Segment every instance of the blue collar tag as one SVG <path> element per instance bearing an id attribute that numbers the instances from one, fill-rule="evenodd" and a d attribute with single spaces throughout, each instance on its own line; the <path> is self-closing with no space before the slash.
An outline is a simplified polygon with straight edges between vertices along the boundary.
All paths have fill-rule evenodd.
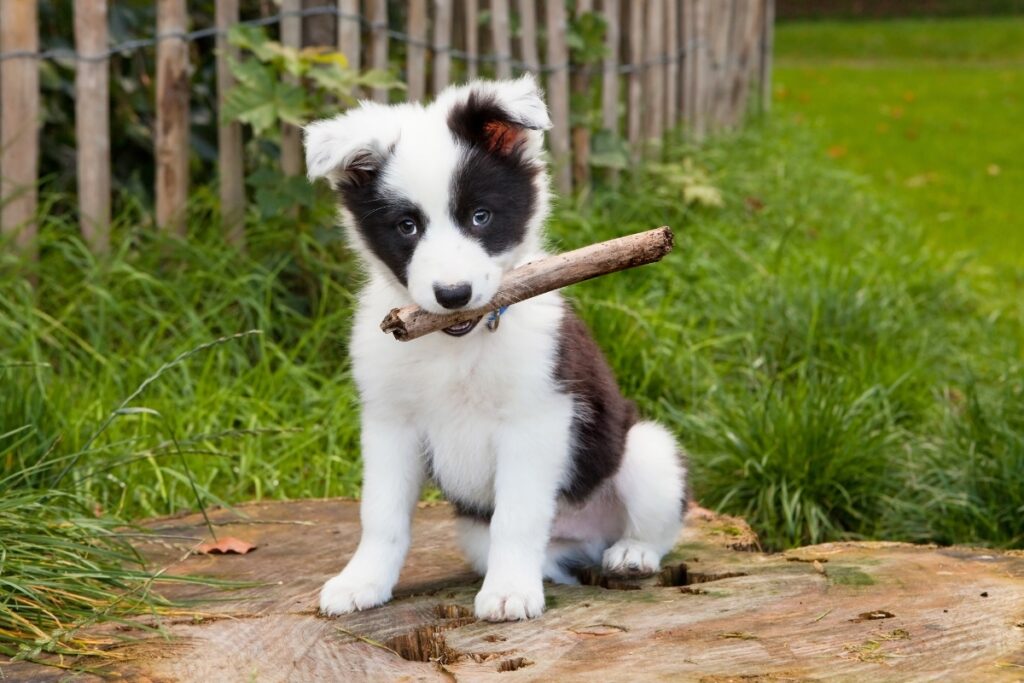
<path id="1" fill-rule="evenodd" d="M 492 311 L 488 316 L 486 323 L 487 329 L 493 332 L 498 329 L 500 322 L 500 317 L 508 310 L 509 306 L 502 306 L 495 311 Z"/>

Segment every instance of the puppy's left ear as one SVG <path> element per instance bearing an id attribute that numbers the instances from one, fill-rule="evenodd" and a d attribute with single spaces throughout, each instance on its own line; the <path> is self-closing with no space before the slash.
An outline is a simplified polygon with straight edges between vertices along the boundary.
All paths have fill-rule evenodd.
<path id="1" fill-rule="evenodd" d="M 540 89 L 531 74 L 518 79 L 505 81 L 480 81 L 446 91 L 438 97 L 437 105 L 446 107 L 448 124 L 454 135 L 463 142 L 498 155 L 509 155 L 515 152 L 532 159 L 539 156 L 543 141 L 543 131 L 551 128 L 552 123 Z"/>

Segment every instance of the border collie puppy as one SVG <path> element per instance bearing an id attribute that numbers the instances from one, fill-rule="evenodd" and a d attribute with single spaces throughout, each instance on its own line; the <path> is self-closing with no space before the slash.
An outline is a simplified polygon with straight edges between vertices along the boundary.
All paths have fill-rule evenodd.
<path id="1" fill-rule="evenodd" d="M 326 178 L 339 194 L 341 222 L 369 277 L 358 298 L 350 349 L 362 406 L 361 444 L 364 467 L 360 545 L 342 572 L 325 583 L 320 595 L 320 611 L 331 616 L 374 607 L 390 599 L 410 544 L 411 517 L 425 480 L 432 477 L 454 507 L 465 557 L 485 578 L 474 604 L 478 618 L 495 621 L 535 618 L 545 610 L 543 579 L 575 584 L 572 567 L 601 563 L 610 574 L 653 574 L 677 537 L 685 509 L 686 469 L 674 438 L 663 426 L 639 419 L 634 404 L 621 397 L 611 370 L 584 325 L 557 291 L 515 304 L 500 316 L 500 327 L 472 321 L 402 344 L 380 332 L 379 322 L 388 310 L 414 303 L 436 313 L 483 306 L 494 296 L 506 271 L 545 255 L 543 227 L 549 211 L 548 179 L 542 149 L 543 131 L 552 125 L 541 93 L 532 77 L 500 82 L 479 81 L 443 91 L 431 105 L 365 103 L 341 116 L 309 124 L 304 133 L 309 178 Z"/>

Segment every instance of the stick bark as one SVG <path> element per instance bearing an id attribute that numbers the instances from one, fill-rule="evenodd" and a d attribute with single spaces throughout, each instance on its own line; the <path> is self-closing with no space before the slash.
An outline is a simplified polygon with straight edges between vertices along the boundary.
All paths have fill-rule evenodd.
<path id="1" fill-rule="evenodd" d="M 454 312 L 450 314 L 433 314 L 413 305 L 391 310 L 381 323 L 381 329 L 401 341 L 409 341 L 464 321 L 476 319 L 501 308 L 585 280 L 658 261 L 672 250 L 674 238 L 672 230 L 667 225 L 658 228 L 595 244 L 528 263 L 509 272 L 491 302 L 482 308 Z"/>

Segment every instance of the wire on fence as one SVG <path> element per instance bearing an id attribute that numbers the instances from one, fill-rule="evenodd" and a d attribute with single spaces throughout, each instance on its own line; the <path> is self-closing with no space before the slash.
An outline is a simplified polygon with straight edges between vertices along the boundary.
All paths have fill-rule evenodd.
<path id="1" fill-rule="evenodd" d="M 331 6 L 321 6 L 292 11 L 283 11 L 275 15 L 237 22 L 236 26 L 248 26 L 261 27 L 278 24 L 285 18 L 297 17 L 301 18 L 325 15 L 357 23 L 372 32 L 386 31 L 388 37 L 426 50 L 433 54 L 445 54 L 468 63 L 481 64 L 507 63 L 518 71 L 547 74 L 565 70 L 586 74 L 597 74 L 605 71 L 605 67 L 596 65 L 581 65 L 569 63 L 536 67 L 525 62 L 505 55 L 474 55 L 450 46 L 436 46 L 429 42 L 417 39 L 404 32 L 388 28 L 385 24 L 371 22 L 361 15 L 348 13 Z M 68 48 L 54 48 L 38 51 L 13 51 L 0 53 L 0 62 L 12 59 L 30 58 L 49 61 L 100 62 L 140 50 L 154 47 L 161 41 L 175 39 L 192 42 L 227 34 L 227 30 L 211 27 L 187 32 L 176 31 L 157 34 L 151 38 L 128 40 L 113 46 L 103 52 L 85 55 Z M 619 64 L 616 69 L 619 74 L 626 75 L 652 67 L 665 65 L 684 59 L 689 52 L 706 46 L 705 41 L 698 40 L 685 45 L 675 53 L 640 62 Z M 711 64 L 712 68 L 718 68 L 718 64 Z"/>

